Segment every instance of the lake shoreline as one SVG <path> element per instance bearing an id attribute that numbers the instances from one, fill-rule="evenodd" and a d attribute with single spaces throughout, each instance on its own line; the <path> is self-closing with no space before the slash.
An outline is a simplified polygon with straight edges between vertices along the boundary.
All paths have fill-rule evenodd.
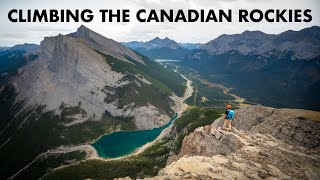
<path id="1" fill-rule="evenodd" d="M 105 158 L 107 159 L 123 157 L 133 153 L 138 149 L 147 144 L 153 141 L 159 137 L 163 130 L 164 130 L 170 126 L 177 118 L 178 114 L 176 113 L 170 120 L 168 123 L 160 127 L 155 128 L 147 130 L 124 131 L 120 131 L 114 132 L 110 134 L 105 135 L 93 143 L 91 145 L 95 148 L 98 153 L 99 157 Z"/>
<path id="2" fill-rule="evenodd" d="M 166 133 L 168 128 L 169 130 L 172 126 L 173 121 L 180 117 L 185 110 L 187 109 L 188 105 L 183 102 L 192 95 L 193 89 L 191 85 L 192 83 L 192 81 L 191 81 L 184 76 L 185 75 L 179 74 L 187 81 L 186 86 L 187 86 L 183 97 L 180 97 L 178 101 L 182 102 L 181 103 L 179 108 L 175 110 L 177 111 L 177 112 L 174 118 L 176 119 L 174 119 L 172 118 L 168 123 L 172 122 L 171 123 L 168 127 L 164 128 L 158 136 L 153 140 L 149 142 L 148 142 L 140 147 L 137 148 L 130 153 L 126 154 L 127 155 L 111 158 L 100 157 L 98 154 L 98 157 L 93 157 L 95 158 L 103 160 L 107 160 L 107 161 L 111 160 L 120 159 L 134 155 L 140 154 L 141 153 L 146 149 L 152 145 L 158 140 L 164 137 L 165 131 Z M 133 131 L 114 131 L 117 132 L 126 132 L 143 131 L 147 131 L 145 130 L 135 130 Z M 103 136 L 103 135 L 99 137 L 95 142 Z M 154 128 L 150 130 L 157 129 L 158 128 Z M 108 135 L 115 133 L 113 132 L 109 134 Z M 95 147 L 91 146 L 96 150 Z M 168 124 L 164 125 L 165 126 Z M 157 127 L 160 128 L 162 127 Z"/>

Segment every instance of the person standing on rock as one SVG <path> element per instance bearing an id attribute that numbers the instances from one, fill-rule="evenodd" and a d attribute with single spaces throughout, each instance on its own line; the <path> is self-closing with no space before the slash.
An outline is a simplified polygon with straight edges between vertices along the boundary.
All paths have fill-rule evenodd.
<path id="1" fill-rule="evenodd" d="M 231 110 L 231 105 L 227 105 L 226 108 L 227 109 L 223 117 L 224 117 L 224 123 L 222 129 L 225 130 L 226 130 L 226 125 L 230 126 L 229 127 L 229 129 L 227 129 L 231 131 L 232 130 L 232 126 L 231 123 L 234 119 L 234 112 L 235 111 Z"/>

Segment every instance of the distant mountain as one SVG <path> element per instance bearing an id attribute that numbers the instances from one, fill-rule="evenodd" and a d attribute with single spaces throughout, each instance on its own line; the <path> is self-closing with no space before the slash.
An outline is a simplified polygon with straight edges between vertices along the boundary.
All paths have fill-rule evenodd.
<path id="1" fill-rule="evenodd" d="M 11 47 L 0 47 L 0 52 L 4 51 L 10 48 Z"/>
<path id="2" fill-rule="evenodd" d="M 142 55 L 136 53 L 129 48 L 111 39 L 105 37 L 81 25 L 75 33 L 50 37 L 45 37 L 41 43 L 39 52 L 30 63 L 26 63 L 17 68 L 10 78 L 1 79 L 0 94 L 0 134 L 0 156 L 1 162 L 0 179 L 6 179 L 30 162 L 38 155 L 48 149 L 62 145 L 76 144 L 90 142 L 102 135 L 117 130 L 149 129 L 166 124 L 174 114 L 177 101 L 173 94 L 182 96 L 184 91 L 183 78 L 178 74 L 164 68 L 155 62 L 150 60 Z M 34 50 L 36 46 L 22 45 L 10 49 L 13 50 Z M 8 52 L 8 57 L 12 58 L 25 59 L 25 54 L 17 55 L 16 53 Z M 23 179 L 39 179 L 35 178 L 21 178 Z"/>
<path id="3" fill-rule="evenodd" d="M 19 44 L 21 45 L 16 45 L 10 48 L 8 47 L 4 47 L 0 49 L 0 85 L 5 79 L 9 78 L 16 73 L 18 69 L 25 65 L 29 62 L 37 58 L 38 54 L 39 54 L 40 46 L 35 44 Z"/>
<path id="4" fill-rule="evenodd" d="M 35 44 L 30 44 L 26 43 L 24 44 L 19 44 L 12 47 L 0 47 L 0 55 L 10 52 L 38 52 L 40 47 L 39 45 Z"/>
<path id="5" fill-rule="evenodd" d="M 246 31 L 241 34 L 229 35 L 222 35 L 215 39 L 203 45 L 201 49 L 206 51 L 211 55 L 217 55 L 225 53 L 231 51 L 236 51 L 243 55 L 247 55 L 251 54 L 260 55 L 264 57 L 268 57 L 275 56 L 278 58 L 280 58 L 288 53 L 291 54 L 293 59 L 301 59 L 306 60 L 314 58 L 320 55 L 320 27 L 316 26 L 312 26 L 314 27 L 307 28 L 300 31 L 294 31 L 290 30 L 282 33 L 278 35 L 268 34 L 264 33 L 260 31 Z"/>
<path id="6" fill-rule="evenodd" d="M 229 35 L 222 35 L 205 44 L 199 49 L 192 52 L 182 61 L 184 65 L 195 69 L 204 77 L 212 81 L 222 83 L 235 89 L 233 91 L 247 99 L 250 102 L 261 103 L 269 106 L 278 107 L 290 107 L 320 110 L 319 105 L 320 94 L 316 92 L 320 91 L 320 27 L 315 26 L 298 31 L 287 31 L 277 35 L 268 34 L 258 31 L 246 31 L 241 34 Z"/>
<path id="7" fill-rule="evenodd" d="M 16 45 L 8 49 L 10 51 L 30 51 L 28 52 L 33 51 L 38 51 L 40 47 L 40 46 L 36 44 L 32 44 L 24 43 L 26 44 L 22 44 Z"/>
<path id="8" fill-rule="evenodd" d="M 198 43 L 179 43 L 181 46 L 190 50 L 198 49 L 204 44 Z"/>
<path id="9" fill-rule="evenodd" d="M 153 59 L 161 58 L 165 58 L 178 59 L 183 58 L 189 51 L 189 50 L 183 47 L 175 41 L 168 38 L 161 39 L 157 37 L 147 42 L 141 42 L 135 41 L 123 43 L 125 45 L 135 50 L 140 53 L 149 57 Z"/>

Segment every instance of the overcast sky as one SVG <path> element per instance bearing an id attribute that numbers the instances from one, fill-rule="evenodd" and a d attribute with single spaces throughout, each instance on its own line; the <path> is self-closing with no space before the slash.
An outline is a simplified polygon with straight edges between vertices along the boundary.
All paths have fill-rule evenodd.
<path id="1" fill-rule="evenodd" d="M 297 30 L 316 25 L 320 25 L 320 0 L 129 0 L 50 0 L 1 0 L 0 13 L 0 20 L 1 24 L 0 33 L 0 46 L 12 46 L 16 44 L 27 43 L 34 43 L 39 44 L 45 36 L 54 36 L 58 34 L 67 34 L 75 31 L 82 24 L 99 33 L 109 38 L 119 41 L 144 41 L 152 39 L 157 36 L 161 38 L 168 37 L 179 42 L 197 42 L 204 43 L 213 39 L 222 34 L 232 34 L 241 33 L 246 30 L 259 30 L 268 33 L 277 34 L 290 29 Z M 194 9 L 198 10 L 203 9 L 207 10 L 212 9 L 216 10 L 221 9 L 233 9 L 233 13 L 234 18 L 238 9 L 259 9 L 263 10 L 268 9 L 311 9 L 313 20 L 309 23 L 270 23 L 266 22 L 254 23 L 239 23 L 236 18 L 233 22 L 215 23 L 216 22 L 203 23 L 199 22 L 195 23 L 171 23 L 167 22 L 163 23 L 141 23 L 136 20 L 135 14 L 138 9 L 167 9 Z M 99 9 L 130 9 L 130 23 L 101 23 L 100 13 L 95 14 L 94 22 L 86 23 L 81 22 L 77 23 L 13 23 L 8 20 L 8 12 L 12 9 L 81 9 L 90 9 L 97 13 Z"/>

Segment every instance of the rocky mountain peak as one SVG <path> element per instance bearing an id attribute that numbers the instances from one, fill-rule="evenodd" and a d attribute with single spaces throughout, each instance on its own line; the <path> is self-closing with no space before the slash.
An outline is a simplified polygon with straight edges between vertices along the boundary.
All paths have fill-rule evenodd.
<path id="1" fill-rule="evenodd" d="M 81 25 L 76 32 L 67 35 L 67 36 L 75 38 L 80 39 L 93 49 L 94 49 L 104 54 L 112 56 L 116 58 L 127 62 L 132 63 L 131 60 L 133 60 L 139 63 L 144 64 L 145 64 L 140 56 L 138 55 L 129 48 L 111 39 L 105 37 L 100 34 L 95 32 L 83 25 Z"/>
<path id="2" fill-rule="evenodd" d="M 75 114 L 66 118 L 73 120 L 65 124 L 68 126 L 89 120 L 100 120 L 107 111 L 113 117 L 133 117 L 138 129 L 142 129 L 151 128 L 155 126 L 163 125 L 163 119 L 169 119 L 168 114 L 158 113 L 162 107 L 146 102 L 146 105 L 124 104 L 127 106 L 122 106 L 118 104 L 119 99 L 124 97 L 118 91 L 124 92 L 127 84 L 134 94 L 129 96 L 143 96 L 139 89 L 146 88 L 153 89 L 152 83 L 145 79 L 143 75 L 136 74 L 130 71 L 120 72 L 112 68 L 113 63 L 107 61 L 124 61 L 134 64 L 139 63 L 144 64 L 141 57 L 128 48 L 115 41 L 104 37 L 81 25 L 77 32 L 66 35 L 60 35 L 52 37 L 45 37 L 41 44 L 41 50 L 38 59 L 20 69 L 20 74 L 12 81 L 18 93 L 16 100 L 19 102 L 24 101 L 24 108 L 35 107 L 39 105 L 44 105 L 47 110 L 53 111 L 62 116 L 63 111 L 60 107 L 77 108 L 78 110 Z M 135 68 L 128 64 L 129 68 Z M 118 62 L 121 66 L 123 62 Z M 126 58 L 130 57 L 130 61 Z"/>
<path id="3" fill-rule="evenodd" d="M 89 33 L 93 31 L 91 30 L 85 26 L 83 25 L 81 25 L 77 30 L 75 33 L 80 37 L 90 36 L 89 35 Z"/>
<path id="4" fill-rule="evenodd" d="M 158 45 L 161 44 L 162 40 L 161 38 L 157 37 L 147 42 Z"/>
<path id="5" fill-rule="evenodd" d="M 150 45 L 154 47 L 152 48 L 162 48 L 162 47 L 174 49 L 183 48 L 183 47 L 173 40 L 168 38 L 169 37 L 164 37 L 166 38 L 162 39 L 158 37 L 155 38 L 147 42 L 147 44 L 152 44 Z"/>
<path id="6" fill-rule="evenodd" d="M 158 37 L 155 38 L 149 41 L 143 42 L 137 42 L 135 41 L 123 43 L 124 44 L 129 47 L 139 52 L 140 53 L 152 58 L 164 58 L 177 59 L 182 57 L 186 54 L 187 54 L 189 50 L 173 40 L 167 37 L 166 37 L 162 39 Z"/>

